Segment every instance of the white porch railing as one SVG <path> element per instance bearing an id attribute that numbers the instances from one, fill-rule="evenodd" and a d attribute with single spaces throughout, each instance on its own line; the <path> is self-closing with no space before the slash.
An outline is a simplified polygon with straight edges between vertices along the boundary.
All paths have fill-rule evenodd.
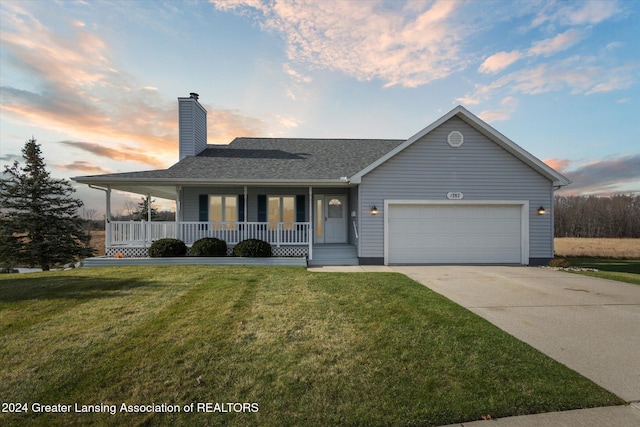
<path id="1" fill-rule="evenodd" d="M 253 238 L 266 241 L 273 245 L 309 245 L 310 223 L 306 222 L 282 222 L 276 223 L 254 222 L 161 222 L 135 221 L 112 221 L 108 223 L 107 238 L 107 246 L 126 246 L 149 247 L 153 241 L 163 238 L 178 238 L 189 245 L 204 237 L 213 237 L 223 240 L 229 245 L 234 245 L 245 239 Z"/>

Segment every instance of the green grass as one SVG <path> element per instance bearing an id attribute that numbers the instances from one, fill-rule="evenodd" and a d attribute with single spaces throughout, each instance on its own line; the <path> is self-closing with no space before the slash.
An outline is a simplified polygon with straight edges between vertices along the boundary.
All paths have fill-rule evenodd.
<path id="1" fill-rule="evenodd" d="M 581 258 L 573 257 L 568 259 L 572 266 L 587 267 L 598 269 L 598 272 L 574 272 L 576 273 L 596 277 L 636 284 L 640 284 L 640 260 L 634 259 L 589 258 Z"/>
<path id="2" fill-rule="evenodd" d="M 181 425 L 278 426 L 375 425 L 426 426 L 476 420 L 487 414 L 496 417 L 625 403 L 619 398 L 450 301 L 399 274 L 312 273 L 300 268 L 182 267 L 93 268 L 87 270 L 0 276 L 0 401 L 28 403 L 29 413 L 19 415 L 0 413 L 0 425 Z M 129 405 L 212 403 L 257 403 L 257 412 L 172 413 L 139 414 L 119 412 L 123 402 Z M 117 405 L 117 414 L 33 414 L 31 404 Z"/>

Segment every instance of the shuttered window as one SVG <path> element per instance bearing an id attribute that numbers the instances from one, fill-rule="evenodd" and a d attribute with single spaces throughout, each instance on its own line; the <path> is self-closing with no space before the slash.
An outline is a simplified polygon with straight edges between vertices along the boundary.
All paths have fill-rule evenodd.
<path id="1" fill-rule="evenodd" d="M 289 227 L 293 228 L 295 222 L 304 222 L 306 214 L 305 205 L 305 195 L 289 196 L 276 196 L 258 195 L 258 222 L 279 223 L 281 222 L 286 223 L 285 228 Z"/>
<path id="2" fill-rule="evenodd" d="M 204 222 L 210 221 L 216 223 L 233 223 L 244 220 L 244 196 L 230 195 L 212 195 L 202 194 L 198 196 L 199 206 L 199 221 Z M 235 224 L 218 224 L 213 227 L 220 230 L 222 228 L 233 229 L 237 228 Z"/>

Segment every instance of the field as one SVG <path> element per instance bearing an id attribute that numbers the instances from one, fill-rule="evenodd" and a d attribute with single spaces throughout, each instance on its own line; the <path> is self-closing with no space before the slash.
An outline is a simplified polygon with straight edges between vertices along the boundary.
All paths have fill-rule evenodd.
<path id="1" fill-rule="evenodd" d="M 91 231 L 91 238 L 90 245 L 97 251 L 95 256 L 101 256 L 105 255 L 105 231 Z"/>
<path id="2" fill-rule="evenodd" d="M 28 410 L 20 414 L 0 413 L 0 425 L 187 425 L 270 426 L 293 425 L 317 426 L 438 425 L 522 414 L 622 404 L 619 398 L 461 307 L 398 273 L 311 273 L 302 268 L 194 267 L 163 267 L 103 268 L 0 276 L 0 394 L 3 402 L 17 403 Z M 34 413 L 49 404 L 49 409 L 71 408 L 69 413 Z"/>
<path id="3" fill-rule="evenodd" d="M 567 257 L 583 257 L 606 258 L 631 259 L 640 259 L 640 239 L 620 239 L 598 238 L 556 238 L 554 242 L 556 256 Z"/>

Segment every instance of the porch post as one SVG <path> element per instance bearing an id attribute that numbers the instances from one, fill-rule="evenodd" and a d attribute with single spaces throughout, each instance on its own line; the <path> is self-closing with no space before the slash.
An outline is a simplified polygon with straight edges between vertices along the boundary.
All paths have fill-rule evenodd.
<path id="1" fill-rule="evenodd" d="M 112 240 L 110 223 L 111 221 L 111 187 L 107 185 L 107 188 L 105 192 L 106 196 L 106 203 L 105 226 L 105 243 L 106 249 L 110 249 Z"/>
<path id="2" fill-rule="evenodd" d="M 312 186 L 309 186 L 309 218 L 308 239 L 308 243 L 309 247 L 308 254 L 308 259 L 311 260 L 313 259 L 313 223 L 314 225 L 313 216 L 313 197 Z"/>
<path id="3" fill-rule="evenodd" d="M 242 234 L 240 237 L 240 241 L 245 240 L 247 235 L 248 229 L 247 231 L 248 215 L 248 188 L 245 184 L 244 189 L 244 199 L 243 201 L 244 205 L 243 210 L 244 208 L 244 216 L 243 220 L 245 224 L 244 223 Z"/>
<path id="4" fill-rule="evenodd" d="M 181 235 L 180 222 L 182 217 L 181 208 L 181 202 L 182 186 L 176 186 L 176 204 L 175 225 L 176 229 L 175 230 L 175 237 L 181 240 Z"/>
<path id="5" fill-rule="evenodd" d="M 145 225 L 144 232 L 145 233 L 144 240 L 145 247 L 151 244 L 152 237 L 151 228 L 152 227 L 151 223 L 152 219 L 151 210 L 151 195 L 147 193 L 147 224 Z"/>

